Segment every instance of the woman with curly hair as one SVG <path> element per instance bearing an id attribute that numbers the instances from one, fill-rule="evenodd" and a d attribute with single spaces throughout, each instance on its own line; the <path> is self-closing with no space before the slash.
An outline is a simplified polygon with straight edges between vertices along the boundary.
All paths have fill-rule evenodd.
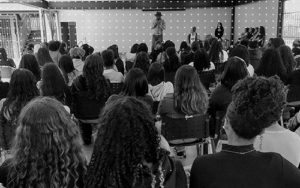
<path id="1" fill-rule="evenodd" d="M 72 99 L 72 111 L 76 118 L 80 119 L 80 126 L 84 143 L 86 145 L 90 145 L 92 141 L 92 125 L 96 123 L 100 112 L 104 105 L 110 95 L 110 88 L 109 81 L 104 78 L 103 73 L 104 70 L 102 57 L 96 54 L 92 54 L 87 57 L 83 69 L 83 75 L 81 75 L 75 79 L 71 87 Z"/>
<path id="2" fill-rule="evenodd" d="M 34 74 L 36 81 L 39 81 L 41 78 L 41 71 L 38 63 L 34 55 L 28 54 L 26 54 L 22 56 L 19 66 L 19 68 L 23 68 L 29 70 Z"/>
<path id="3" fill-rule="evenodd" d="M 88 168 L 84 183 L 86 188 L 105 188 L 109 187 L 120 188 L 159 188 L 163 187 L 168 188 L 187 188 L 186 177 L 182 165 L 168 157 L 168 153 L 159 147 L 160 137 L 154 125 L 153 117 L 150 110 L 146 107 L 144 103 L 133 97 L 121 97 L 116 100 L 108 101 L 106 106 L 100 116 L 98 135 L 95 143 L 91 161 Z"/>
<path id="4" fill-rule="evenodd" d="M 5 150 L 9 150 L 12 145 L 12 141 L 14 137 L 17 124 L 17 119 L 19 115 L 22 108 L 31 100 L 35 97 L 39 95 L 38 89 L 37 89 L 34 75 L 29 70 L 25 69 L 16 69 L 13 73 L 11 79 L 8 93 L 7 98 L 2 99 L 0 102 L 1 109 L 0 116 L 0 147 Z"/>
<path id="5" fill-rule="evenodd" d="M 210 187 L 219 188 L 228 187 L 259 188 L 270 187 L 274 188 L 293 187 L 300 187 L 300 171 L 287 160 L 279 154 L 275 153 L 263 153 L 255 150 L 253 146 L 256 136 L 262 133 L 265 128 L 278 121 L 280 117 L 282 109 L 285 103 L 283 87 L 278 78 L 252 77 L 247 77 L 236 84 L 233 88 L 233 100 L 230 104 L 227 110 L 224 126 L 225 131 L 228 137 L 228 144 L 223 144 L 222 151 L 216 154 L 203 156 L 196 159 L 192 165 L 190 183 L 190 188 L 197 188 Z M 286 145 L 280 137 L 277 143 L 277 147 L 287 150 Z M 277 135 L 282 133 L 277 132 L 273 132 L 274 140 L 277 139 Z"/>
<path id="6" fill-rule="evenodd" d="M 210 49 L 209 50 L 209 58 L 211 62 L 216 63 L 225 63 L 223 62 L 227 61 L 228 56 L 227 52 L 224 51 L 222 45 L 222 43 L 220 41 L 216 40 L 214 40 L 211 45 Z"/>
<path id="7" fill-rule="evenodd" d="M 81 140 L 79 131 L 76 125 L 71 119 L 71 115 L 66 111 L 61 103 L 51 98 L 45 97 L 35 99 L 26 105 L 22 110 L 19 117 L 17 130 L 11 158 L 6 160 L 0 168 L 0 182 L 7 188 L 19 187 L 34 188 L 40 187 L 71 188 L 78 188 L 83 187 L 83 175 L 85 171 L 85 166 L 86 162 L 82 150 Z"/>

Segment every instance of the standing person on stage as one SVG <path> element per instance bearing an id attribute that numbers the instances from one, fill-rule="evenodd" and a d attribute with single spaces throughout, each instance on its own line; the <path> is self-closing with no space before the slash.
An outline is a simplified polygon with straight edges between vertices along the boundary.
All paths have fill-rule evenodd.
<path id="1" fill-rule="evenodd" d="M 188 36 L 188 37 L 187 41 L 190 46 L 191 46 L 191 45 L 194 41 L 198 41 L 198 35 L 196 31 L 196 27 L 194 26 L 191 31 L 191 32 Z"/>
<path id="2" fill-rule="evenodd" d="M 222 39 L 222 37 L 224 34 L 224 28 L 221 22 L 218 22 L 217 29 L 216 27 L 215 33 L 215 37 L 219 38 L 217 39 Z"/>
<path id="3" fill-rule="evenodd" d="M 153 49 L 157 41 L 158 41 L 162 42 L 163 40 L 163 30 L 167 29 L 166 28 L 166 25 L 164 20 L 161 18 L 162 16 L 161 12 L 158 12 L 155 14 L 156 18 L 154 21 L 152 25 L 152 28 L 154 31 L 152 39 L 152 49 Z"/>

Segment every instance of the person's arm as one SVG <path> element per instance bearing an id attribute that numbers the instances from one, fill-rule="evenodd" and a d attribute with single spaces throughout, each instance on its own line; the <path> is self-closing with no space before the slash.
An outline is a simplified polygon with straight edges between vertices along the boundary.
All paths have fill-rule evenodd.
<path id="1" fill-rule="evenodd" d="M 156 19 L 155 19 L 152 24 L 152 25 L 151 29 L 155 29 L 156 28 L 158 23 Z"/>
<path id="2" fill-rule="evenodd" d="M 300 187 L 300 170 L 298 169 L 291 163 L 282 157 L 281 156 L 282 160 L 283 177 L 283 181 L 285 185 L 285 187 L 289 188 L 290 187 Z"/>
<path id="3" fill-rule="evenodd" d="M 161 29 L 164 30 L 166 29 L 166 24 L 164 20 L 162 18 L 161 22 L 162 21 L 161 25 Z"/>

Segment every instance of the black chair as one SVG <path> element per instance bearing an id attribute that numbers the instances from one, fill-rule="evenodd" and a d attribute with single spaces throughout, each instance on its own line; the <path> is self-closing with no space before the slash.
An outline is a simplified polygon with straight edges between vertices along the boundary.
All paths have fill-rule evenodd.
<path id="1" fill-rule="evenodd" d="M 214 143 L 210 140 L 209 133 L 209 127 L 207 115 L 195 115 L 193 116 L 184 116 L 181 118 L 173 118 L 166 116 L 162 116 L 162 122 L 161 133 L 166 139 L 169 143 L 171 147 L 190 146 L 196 145 L 197 149 L 197 154 L 203 154 L 204 144 L 211 143 L 212 147 L 213 154 L 215 151 Z M 200 145 L 201 147 L 201 153 L 200 150 Z"/>
<path id="2" fill-rule="evenodd" d="M 215 77 L 215 70 L 210 70 L 212 71 L 203 71 L 198 73 L 199 75 L 199 77 L 202 83 L 207 90 L 209 90 L 209 88 L 211 84 L 216 82 Z"/>
<path id="3" fill-rule="evenodd" d="M 110 83 L 111 93 L 112 94 L 118 94 L 122 91 L 123 85 L 123 83 Z"/>

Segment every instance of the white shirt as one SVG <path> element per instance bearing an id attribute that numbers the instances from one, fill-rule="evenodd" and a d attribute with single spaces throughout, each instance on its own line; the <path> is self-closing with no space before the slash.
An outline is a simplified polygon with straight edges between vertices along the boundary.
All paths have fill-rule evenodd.
<path id="1" fill-rule="evenodd" d="M 290 130 L 282 128 L 282 130 L 271 131 L 269 128 L 266 128 L 263 134 L 259 135 L 256 139 L 254 143 L 254 147 L 257 151 L 266 152 L 273 152 L 281 154 L 282 156 L 297 167 L 299 166 L 300 160 L 300 137 L 295 133 L 290 131 Z"/>
<path id="2" fill-rule="evenodd" d="M 252 65 L 250 63 L 247 68 L 248 71 L 251 78 L 254 74 L 254 69 Z"/>

